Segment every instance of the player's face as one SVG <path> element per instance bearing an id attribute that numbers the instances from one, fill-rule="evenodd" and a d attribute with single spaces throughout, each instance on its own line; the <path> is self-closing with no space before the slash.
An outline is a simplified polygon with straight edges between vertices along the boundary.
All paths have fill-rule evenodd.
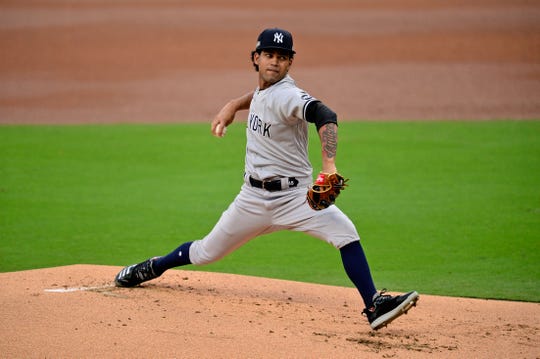
<path id="1" fill-rule="evenodd" d="M 286 76 L 293 61 L 292 57 L 288 53 L 274 50 L 263 50 L 261 54 L 255 53 L 253 61 L 259 66 L 259 89 L 265 89 L 279 81 Z"/>

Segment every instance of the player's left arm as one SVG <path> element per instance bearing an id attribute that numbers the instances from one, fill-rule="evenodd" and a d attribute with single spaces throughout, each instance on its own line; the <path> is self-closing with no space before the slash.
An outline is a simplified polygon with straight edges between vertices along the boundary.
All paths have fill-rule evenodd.
<path id="1" fill-rule="evenodd" d="M 306 201 L 313 210 L 323 210 L 334 204 L 341 191 L 346 187 L 348 179 L 346 179 L 337 172 L 336 163 L 336 159 L 338 139 L 337 115 L 331 110 L 319 102 L 310 109 L 311 103 L 308 107 L 305 119 L 316 124 L 321 144 L 322 166 L 322 171 L 318 175 L 314 183 L 308 190 L 306 197 Z"/>
<path id="2" fill-rule="evenodd" d="M 322 172 L 327 173 L 333 173 L 337 172 L 336 164 L 335 163 L 337 150 L 338 128 L 337 123 L 327 123 L 321 127 L 318 131 L 321 143 L 322 167 Z"/>
<path id="3" fill-rule="evenodd" d="M 336 163 L 335 164 L 336 159 L 338 139 L 338 133 L 337 116 L 335 112 L 319 101 L 314 101 L 308 105 L 306 112 L 306 121 L 315 123 L 319 136 L 321 144 L 322 166 L 322 172 L 327 173 L 333 173 L 337 172 Z"/>

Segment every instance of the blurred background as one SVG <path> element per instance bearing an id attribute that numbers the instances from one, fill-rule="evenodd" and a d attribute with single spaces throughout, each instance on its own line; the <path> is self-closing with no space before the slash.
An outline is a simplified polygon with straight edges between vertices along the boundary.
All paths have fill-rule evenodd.
<path id="1" fill-rule="evenodd" d="M 303 88 L 324 101 L 345 120 L 434 119 L 540 119 L 540 1 L 526 0 L 374 1 L 278 0 L 266 3 L 246 1 L 190 0 L 1 0 L 0 8 L 0 123 L 24 124 L 35 123 L 186 122 L 209 121 L 224 102 L 256 87 L 256 77 L 248 57 L 261 30 L 268 27 L 282 27 L 293 32 L 297 54 L 291 74 Z"/>

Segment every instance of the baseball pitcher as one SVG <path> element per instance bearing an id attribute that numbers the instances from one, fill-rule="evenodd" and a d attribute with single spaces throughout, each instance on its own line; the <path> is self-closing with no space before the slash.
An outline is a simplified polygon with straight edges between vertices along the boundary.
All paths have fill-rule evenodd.
<path id="1" fill-rule="evenodd" d="M 337 197 L 348 187 L 348 180 L 339 173 L 336 166 L 338 135 L 338 122 L 336 113 L 298 86 L 289 74 L 295 55 L 292 34 L 283 29 L 273 28 L 263 30 L 258 37 L 255 48 L 251 53 L 251 60 L 258 75 L 258 85 L 255 90 L 228 102 L 218 113 L 210 125 L 213 136 L 223 137 L 238 111 L 249 110 L 245 129 L 247 139 L 243 183 L 239 193 L 212 229 L 204 238 L 186 242 L 167 255 L 151 258 L 143 262 L 125 267 L 115 278 L 116 286 L 131 287 L 160 276 L 168 269 L 189 264 L 202 265 L 216 261 L 258 236 L 281 230 L 300 231 L 327 242 L 340 251 L 344 270 L 361 295 L 365 308 L 363 312 L 374 331 L 385 326 L 415 305 L 419 297 L 415 290 L 402 295 L 392 296 L 383 291 L 377 292 L 357 231 L 353 223 L 335 204 Z M 308 157 L 308 128 L 315 125 L 319 135 L 322 160 L 322 167 L 313 181 L 313 169 Z"/>

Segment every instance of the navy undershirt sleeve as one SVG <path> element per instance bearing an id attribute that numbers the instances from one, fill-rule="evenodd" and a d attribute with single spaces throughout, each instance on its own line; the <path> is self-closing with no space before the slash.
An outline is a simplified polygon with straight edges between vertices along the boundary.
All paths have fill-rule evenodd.
<path id="1" fill-rule="evenodd" d="M 314 101 L 309 103 L 306 111 L 306 120 L 311 123 L 315 123 L 318 131 L 322 126 L 328 123 L 333 123 L 337 124 L 337 116 L 335 112 L 334 112 L 320 101 Z"/>

